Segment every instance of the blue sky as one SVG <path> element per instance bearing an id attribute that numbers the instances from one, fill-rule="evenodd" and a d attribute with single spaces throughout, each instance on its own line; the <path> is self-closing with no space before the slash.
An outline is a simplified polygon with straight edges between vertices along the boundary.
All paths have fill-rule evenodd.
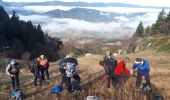
<path id="1" fill-rule="evenodd" d="M 119 2 L 123 3 L 134 4 L 146 6 L 159 6 L 166 7 L 170 7 L 170 0 L 57 0 L 60 1 L 64 1 L 71 2 L 76 1 L 91 2 L 106 2 L 104 3 L 111 2 Z M 13 2 L 36 2 L 51 1 L 58 1 L 56 0 L 4 0 L 2 1 Z"/>

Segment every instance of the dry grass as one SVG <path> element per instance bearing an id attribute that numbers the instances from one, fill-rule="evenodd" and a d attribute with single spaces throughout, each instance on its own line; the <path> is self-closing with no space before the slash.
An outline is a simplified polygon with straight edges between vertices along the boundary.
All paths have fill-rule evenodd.
<path id="1" fill-rule="evenodd" d="M 169 79 L 170 73 L 170 54 L 164 53 L 159 53 L 155 51 L 151 50 L 148 50 L 135 54 L 124 55 L 129 57 L 133 60 L 132 61 L 137 57 L 141 57 L 146 59 L 150 61 L 151 67 L 151 81 L 153 85 L 154 91 L 152 94 L 148 95 L 141 95 L 140 93 L 136 93 L 134 90 L 134 86 L 135 80 L 134 78 L 130 78 L 119 90 L 114 89 L 114 87 L 110 88 L 111 89 L 106 88 L 104 84 L 102 85 L 103 79 L 102 81 L 103 76 L 102 76 L 104 72 L 102 67 L 100 65 L 99 67 L 99 62 L 102 58 L 102 56 L 94 55 L 96 56 L 84 57 L 78 58 L 79 65 L 78 72 L 80 74 L 81 78 L 81 84 L 83 89 L 82 92 L 77 94 L 75 93 L 68 95 L 65 90 L 58 96 L 50 94 L 49 91 L 51 89 L 55 86 L 59 84 L 60 80 L 60 75 L 57 69 L 57 63 L 51 63 L 50 66 L 50 70 L 51 80 L 44 83 L 44 86 L 40 87 L 35 87 L 31 84 L 32 80 L 32 76 L 27 70 L 23 69 L 21 75 L 21 86 L 27 96 L 26 100 L 47 100 L 47 98 L 50 98 L 50 100 L 54 100 L 57 98 L 60 100 L 84 100 L 87 96 L 91 95 L 93 96 L 97 96 L 103 100 L 153 100 L 153 95 L 155 95 L 155 92 L 160 91 L 164 97 L 168 100 L 168 96 L 170 99 L 170 77 Z M 9 77 L 4 74 L 2 74 L 0 80 L 0 99 L 3 100 L 8 100 L 7 98 L 10 88 L 10 81 Z M 132 62 L 127 66 L 131 67 Z M 123 57 L 121 56 L 120 55 L 119 60 Z"/>

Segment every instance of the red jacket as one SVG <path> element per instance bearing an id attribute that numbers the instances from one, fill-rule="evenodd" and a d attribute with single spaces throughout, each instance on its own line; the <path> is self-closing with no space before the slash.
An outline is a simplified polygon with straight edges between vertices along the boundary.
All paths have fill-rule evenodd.
<path id="1" fill-rule="evenodd" d="M 130 71 L 126 69 L 126 64 L 124 60 L 123 60 L 119 62 L 114 71 L 114 74 L 119 76 L 120 75 L 124 75 L 122 74 L 129 75 L 130 75 Z"/>

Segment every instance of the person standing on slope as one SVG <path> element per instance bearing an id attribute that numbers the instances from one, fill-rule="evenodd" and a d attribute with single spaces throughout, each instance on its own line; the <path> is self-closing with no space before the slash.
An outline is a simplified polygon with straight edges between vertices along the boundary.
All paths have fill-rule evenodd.
<path id="1" fill-rule="evenodd" d="M 66 57 L 63 62 L 64 69 L 66 70 L 66 78 L 67 90 L 70 94 L 72 91 L 71 81 L 72 82 L 71 80 L 72 78 L 76 80 L 77 80 L 78 83 L 80 83 L 80 78 L 76 71 L 77 65 L 78 67 L 78 62 L 76 58 L 74 58 L 74 55 L 71 51 Z"/>
<path id="2" fill-rule="evenodd" d="M 41 72 L 42 80 L 45 80 L 45 76 L 46 74 L 46 77 L 49 81 L 49 72 L 48 71 L 49 67 L 49 63 L 47 59 L 44 55 L 41 55 L 40 58 L 40 62 L 39 63 L 41 68 Z M 44 74 L 45 72 L 45 75 Z"/>
<path id="3" fill-rule="evenodd" d="M 106 87 L 109 88 L 110 88 L 110 83 L 112 80 L 112 85 L 115 77 L 114 76 L 114 69 L 116 68 L 117 64 L 117 60 L 114 59 L 114 52 L 113 54 L 108 51 L 107 50 L 106 55 L 104 58 L 104 63 L 103 61 L 104 65 L 105 73 L 105 77 L 107 81 Z"/>
<path id="4" fill-rule="evenodd" d="M 19 73 L 20 67 L 19 69 L 19 64 L 16 60 L 12 59 L 6 68 L 6 72 L 9 76 L 10 75 L 11 78 L 12 88 L 14 90 L 18 88 L 19 88 Z"/>
<path id="5" fill-rule="evenodd" d="M 136 71 L 137 72 L 136 83 L 136 91 L 139 91 L 140 90 L 141 80 L 142 82 L 142 78 L 143 76 L 146 82 L 146 85 L 150 86 L 150 79 L 149 75 L 150 71 L 150 66 L 148 61 L 140 58 L 136 58 L 135 61 L 134 65 L 133 63 L 133 69 L 132 67 L 133 70 L 131 71 Z"/>
<path id="6" fill-rule="evenodd" d="M 34 81 L 33 82 L 34 86 L 39 86 L 37 85 L 42 86 L 42 79 L 40 67 L 39 62 L 40 62 L 40 58 L 38 56 L 36 60 L 35 58 L 32 62 L 31 69 L 31 71 L 34 75 Z M 36 81 L 39 80 L 39 82 Z"/>
<path id="7" fill-rule="evenodd" d="M 115 80 L 117 89 L 118 88 L 119 88 L 122 83 L 122 81 L 125 81 L 123 80 L 127 78 L 126 77 L 130 75 L 130 71 L 126 68 L 126 64 L 130 62 L 130 59 L 127 57 L 126 56 L 123 60 L 118 63 L 116 69 L 115 67 L 114 73 L 116 77 Z"/>

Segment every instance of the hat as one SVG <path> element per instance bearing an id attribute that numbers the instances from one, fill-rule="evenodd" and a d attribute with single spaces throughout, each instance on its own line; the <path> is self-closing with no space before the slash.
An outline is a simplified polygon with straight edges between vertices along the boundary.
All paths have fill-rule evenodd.
<path id="1" fill-rule="evenodd" d="M 135 64 L 141 64 L 142 60 L 141 58 L 136 58 L 135 60 Z"/>
<path id="2" fill-rule="evenodd" d="M 40 58 L 44 58 L 44 55 L 41 55 Z"/>

